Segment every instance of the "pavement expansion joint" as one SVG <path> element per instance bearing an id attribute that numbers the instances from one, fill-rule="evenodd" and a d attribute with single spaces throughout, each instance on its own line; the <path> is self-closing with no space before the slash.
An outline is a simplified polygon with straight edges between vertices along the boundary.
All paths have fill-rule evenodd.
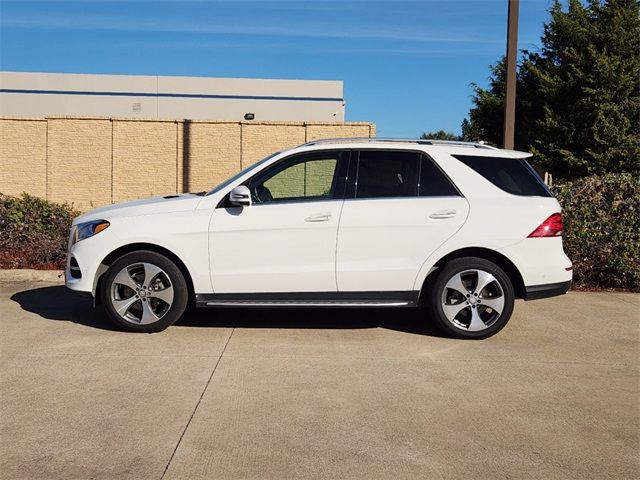
<path id="1" fill-rule="evenodd" d="M 233 328 L 230 333 L 222 350 L 215 364 L 195 407 L 192 412 L 178 440 L 161 476 L 161 480 L 164 478 L 178 449 L 185 434 L 190 425 L 193 418 L 207 390 L 224 354 L 232 336 L 236 328 Z"/>

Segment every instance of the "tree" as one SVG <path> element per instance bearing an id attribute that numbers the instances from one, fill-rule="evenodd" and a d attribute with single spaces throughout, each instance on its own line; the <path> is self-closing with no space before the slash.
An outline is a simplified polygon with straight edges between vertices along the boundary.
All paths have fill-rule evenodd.
<path id="1" fill-rule="evenodd" d="M 442 140 L 457 141 L 462 140 L 461 136 L 442 130 L 439 130 L 435 132 L 426 132 L 421 135 L 420 139 L 433 139 Z"/>
<path id="2" fill-rule="evenodd" d="M 516 149 L 533 151 L 536 164 L 561 178 L 576 177 L 607 172 L 640 172 L 640 29 L 640 5 L 637 0 L 590 0 L 585 4 L 577 0 L 570 0 L 566 12 L 557 0 L 550 10 L 550 20 L 544 27 L 541 50 L 537 52 L 523 51 L 517 74 L 516 135 Z M 492 66 L 488 90 L 474 85 L 473 106 L 463 127 L 464 139 L 483 140 L 502 145 L 505 65 L 503 59 Z"/>

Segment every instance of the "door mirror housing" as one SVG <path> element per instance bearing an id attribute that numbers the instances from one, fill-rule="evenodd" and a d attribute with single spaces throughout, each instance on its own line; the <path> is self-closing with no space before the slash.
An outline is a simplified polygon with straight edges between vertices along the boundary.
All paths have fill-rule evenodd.
<path id="1" fill-rule="evenodd" d="M 248 207 L 252 204 L 250 191 L 248 187 L 244 185 L 240 185 L 232 189 L 229 195 L 229 200 L 232 205 L 242 207 Z"/>

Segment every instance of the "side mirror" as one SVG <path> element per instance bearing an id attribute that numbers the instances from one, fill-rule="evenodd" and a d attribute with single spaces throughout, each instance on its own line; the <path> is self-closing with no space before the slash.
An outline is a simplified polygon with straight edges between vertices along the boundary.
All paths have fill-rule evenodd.
<path id="1" fill-rule="evenodd" d="M 241 185 L 236 187 L 230 192 L 229 196 L 229 200 L 232 205 L 237 206 L 244 207 L 248 207 L 252 204 L 250 191 L 248 187 L 243 185 Z"/>

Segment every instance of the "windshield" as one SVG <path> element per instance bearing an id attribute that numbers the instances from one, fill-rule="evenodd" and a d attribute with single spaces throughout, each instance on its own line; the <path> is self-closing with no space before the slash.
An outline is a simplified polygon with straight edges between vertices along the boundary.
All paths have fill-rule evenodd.
<path id="1" fill-rule="evenodd" d="M 206 194 L 209 195 L 216 193 L 223 189 L 247 173 L 261 165 L 275 156 L 282 152 L 278 151 L 249 166 L 228 179 L 224 181 L 215 187 Z"/>

